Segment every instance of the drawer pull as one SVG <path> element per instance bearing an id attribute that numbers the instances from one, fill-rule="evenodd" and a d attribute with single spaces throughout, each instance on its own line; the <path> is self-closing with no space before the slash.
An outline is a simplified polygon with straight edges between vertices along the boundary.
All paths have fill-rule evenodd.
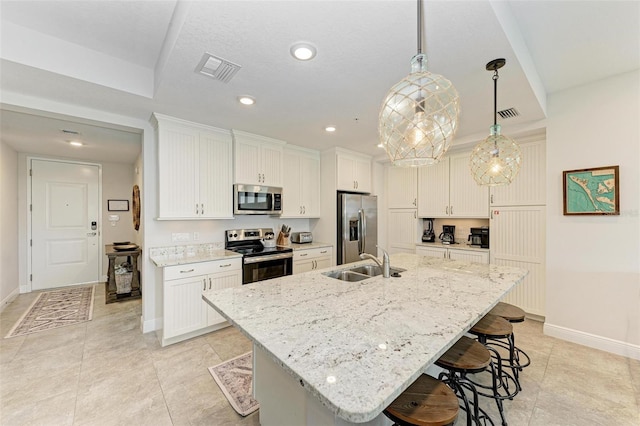
<path id="1" fill-rule="evenodd" d="M 327 253 L 327 250 L 325 250 L 323 251 L 319 252 L 322 254 Z"/>
<path id="2" fill-rule="evenodd" d="M 194 269 L 189 269 L 191 270 L 181 270 L 180 273 L 187 273 L 194 272 Z"/>
<path id="3" fill-rule="evenodd" d="M 309 255 L 306 253 L 302 253 L 304 254 L 300 254 L 300 257 L 303 257 Z"/>
<path id="4" fill-rule="evenodd" d="M 203 279 L 203 291 L 207 290 L 206 289 L 206 279 Z"/>
<path id="5" fill-rule="evenodd" d="M 212 281 L 210 277 L 209 279 L 209 290 L 211 290 L 212 286 Z"/>
<path id="6" fill-rule="evenodd" d="M 222 268 L 231 266 L 231 264 L 225 264 L 224 265 L 220 265 L 218 266 Z"/>

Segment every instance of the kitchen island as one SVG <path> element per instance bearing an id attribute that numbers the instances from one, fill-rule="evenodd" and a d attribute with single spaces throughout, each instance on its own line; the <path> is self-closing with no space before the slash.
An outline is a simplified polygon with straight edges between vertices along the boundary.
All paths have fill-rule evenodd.
<path id="1" fill-rule="evenodd" d="M 203 298 L 254 343 L 254 393 L 260 404 L 260 421 L 262 426 L 314 424 L 391 424 L 381 413 L 389 404 L 528 274 L 524 269 L 472 263 L 408 254 L 391 255 L 391 266 L 406 269 L 398 278 L 373 277 L 360 282 L 347 282 L 326 276 L 322 272 L 373 263 L 366 261 L 256 283 L 238 288 L 203 292 Z"/>

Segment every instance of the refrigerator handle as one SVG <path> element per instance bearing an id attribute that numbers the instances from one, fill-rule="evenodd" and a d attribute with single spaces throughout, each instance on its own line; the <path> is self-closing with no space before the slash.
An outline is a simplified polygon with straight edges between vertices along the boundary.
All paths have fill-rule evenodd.
<path id="1" fill-rule="evenodd" d="M 361 226 L 360 237 L 359 242 L 360 240 L 361 247 L 359 247 L 359 254 L 361 254 L 365 251 L 366 247 L 366 237 L 367 229 L 366 216 L 364 210 L 360 209 L 359 212 Z"/>

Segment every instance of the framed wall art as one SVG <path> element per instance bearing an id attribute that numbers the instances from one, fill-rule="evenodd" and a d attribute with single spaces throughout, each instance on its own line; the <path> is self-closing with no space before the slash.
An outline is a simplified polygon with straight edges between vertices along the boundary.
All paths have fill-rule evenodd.
<path id="1" fill-rule="evenodd" d="M 108 200 L 108 211 L 129 211 L 129 201 L 127 200 Z"/>
<path id="2" fill-rule="evenodd" d="M 619 188 L 619 166 L 608 166 L 595 168 L 565 171 L 563 173 L 563 215 L 620 215 L 619 201 L 620 197 Z"/>

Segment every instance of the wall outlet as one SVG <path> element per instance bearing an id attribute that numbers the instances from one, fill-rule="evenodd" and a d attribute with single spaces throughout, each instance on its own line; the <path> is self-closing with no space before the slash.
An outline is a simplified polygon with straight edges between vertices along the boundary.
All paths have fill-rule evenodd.
<path id="1" fill-rule="evenodd" d="M 190 234 L 188 233 L 172 233 L 172 242 L 182 242 L 189 241 L 190 239 Z"/>

